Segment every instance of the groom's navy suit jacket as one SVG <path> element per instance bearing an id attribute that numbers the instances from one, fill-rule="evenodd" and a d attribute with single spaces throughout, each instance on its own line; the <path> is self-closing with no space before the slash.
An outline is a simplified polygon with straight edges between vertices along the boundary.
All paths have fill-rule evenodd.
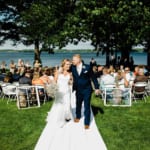
<path id="1" fill-rule="evenodd" d="M 85 89 L 90 89 L 88 90 L 92 91 L 91 81 L 93 81 L 95 88 L 95 89 L 99 89 L 99 85 L 97 80 L 90 65 L 83 64 L 82 67 L 82 69 L 80 75 L 79 75 L 77 71 L 76 66 L 72 66 L 71 70 L 73 75 L 73 81 L 74 79 L 73 86 L 73 90 L 80 91 L 80 90 L 83 91 Z"/>

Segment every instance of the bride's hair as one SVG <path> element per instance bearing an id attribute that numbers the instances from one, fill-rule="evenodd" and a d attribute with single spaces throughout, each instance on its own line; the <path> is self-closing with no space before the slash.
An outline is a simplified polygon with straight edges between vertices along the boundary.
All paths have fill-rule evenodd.
<path id="1" fill-rule="evenodd" d="M 66 62 L 70 62 L 70 60 L 68 59 L 63 59 L 61 63 L 61 67 L 64 67 L 66 63 Z"/>

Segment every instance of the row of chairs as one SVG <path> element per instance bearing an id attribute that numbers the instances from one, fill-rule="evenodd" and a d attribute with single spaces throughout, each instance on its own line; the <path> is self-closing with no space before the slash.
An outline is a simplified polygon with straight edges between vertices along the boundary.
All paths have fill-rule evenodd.
<path id="1" fill-rule="evenodd" d="M 40 107 L 41 103 L 45 103 L 45 102 L 47 99 L 47 95 L 45 90 L 43 86 L 38 85 L 38 86 L 23 85 L 9 84 L 3 83 L 5 84 L 1 84 L 1 93 L 0 95 L 3 100 L 6 98 L 7 98 L 7 104 L 11 101 L 17 101 L 17 105 L 19 109 L 24 108 L 36 107 Z"/>
<path id="2" fill-rule="evenodd" d="M 146 102 L 147 100 L 147 98 L 150 94 L 150 81 L 147 82 L 139 82 L 135 83 L 133 87 L 125 88 L 121 86 L 120 87 L 116 87 L 116 85 L 105 85 L 105 86 L 104 90 L 103 90 L 101 95 L 103 100 L 104 100 L 104 105 L 107 106 L 111 105 L 114 106 L 131 106 L 132 101 L 138 102 L 136 101 L 142 99 Z"/>

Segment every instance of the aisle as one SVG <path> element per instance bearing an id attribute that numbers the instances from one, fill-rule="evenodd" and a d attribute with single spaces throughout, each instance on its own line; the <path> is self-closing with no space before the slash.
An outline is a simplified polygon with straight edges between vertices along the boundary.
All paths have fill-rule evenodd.
<path id="1" fill-rule="evenodd" d="M 84 117 L 82 116 L 79 123 L 76 123 L 72 120 L 66 123 L 62 128 L 58 127 L 52 123 L 50 122 L 48 122 L 43 131 L 35 147 L 35 150 L 85 150 L 105 150 L 107 149 L 105 144 L 97 128 L 93 114 L 91 116 L 91 120 L 90 129 L 85 130 L 84 127 L 84 122 L 83 124 Z M 74 105 L 73 110 L 73 116 L 75 113 L 75 103 L 71 104 Z M 84 110 L 82 108 L 82 114 Z"/>

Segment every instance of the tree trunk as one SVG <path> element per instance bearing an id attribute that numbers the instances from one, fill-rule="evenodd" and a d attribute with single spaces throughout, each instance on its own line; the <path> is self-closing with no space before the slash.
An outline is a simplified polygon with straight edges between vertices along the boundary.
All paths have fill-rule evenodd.
<path id="1" fill-rule="evenodd" d="M 130 52 L 132 48 L 132 46 L 128 45 L 121 48 L 121 58 L 125 59 L 126 58 L 129 63 Z"/>
<path id="2" fill-rule="evenodd" d="M 109 47 L 106 47 L 106 51 L 105 49 L 106 53 L 106 66 L 108 66 L 109 68 L 110 62 L 110 51 Z"/>
<path id="3" fill-rule="evenodd" d="M 150 66 L 150 46 L 148 46 L 147 57 L 147 66 Z"/>
<path id="4" fill-rule="evenodd" d="M 36 59 L 37 60 L 41 63 L 40 53 L 41 55 L 41 53 L 39 49 L 39 40 L 37 40 L 39 39 L 35 40 L 35 44 L 34 55 L 34 63 Z"/>

